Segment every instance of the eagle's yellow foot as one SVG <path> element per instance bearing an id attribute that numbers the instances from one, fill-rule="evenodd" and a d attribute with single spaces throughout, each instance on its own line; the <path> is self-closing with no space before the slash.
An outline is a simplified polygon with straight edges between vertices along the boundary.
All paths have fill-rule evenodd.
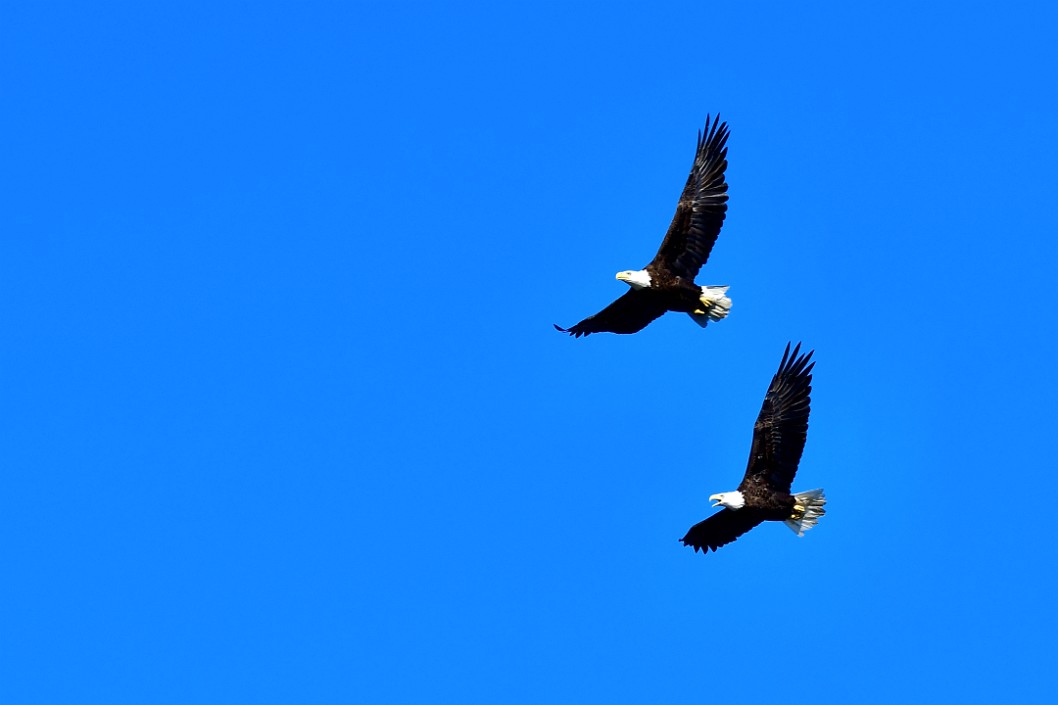
<path id="1" fill-rule="evenodd" d="M 797 519 L 803 516 L 805 512 L 805 507 L 799 504 L 795 504 L 793 510 L 792 518 Z"/>
<path id="2" fill-rule="evenodd" d="M 697 309 L 693 311 L 694 316 L 695 315 L 705 315 L 709 312 L 707 310 Z"/>

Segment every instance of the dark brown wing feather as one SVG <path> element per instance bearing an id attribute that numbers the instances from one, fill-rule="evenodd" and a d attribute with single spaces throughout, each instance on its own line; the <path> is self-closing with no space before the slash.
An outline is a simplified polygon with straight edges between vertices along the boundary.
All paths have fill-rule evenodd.
<path id="1" fill-rule="evenodd" d="M 673 219 L 657 254 L 649 266 L 666 270 L 692 282 L 707 260 L 719 234 L 726 215 L 728 195 L 725 178 L 727 148 L 726 144 L 729 134 L 727 123 L 720 123 L 718 115 L 711 125 L 707 117 L 705 133 L 699 132 L 696 156 Z"/>
<path id="2" fill-rule="evenodd" d="M 813 362 L 809 362 L 814 351 L 799 356 L 800 343 L 791 351 L 788 343 L 782 360 L 768 390 L 755 426 L 750 456 L 746 474 L 738 490 L 743 491 L 752 486 L 776 492 L 789 493 L 806 441 L 808 426 Z"/>
<path id="3" fill-rule="evenodd" d="M 587 318 L 568 329 L 553 325 L 556 329 L 576 337 L 599 332 L 609 332 L 623 334 L 631 334 L 641 330 L 666 311 L 649 293 L 631 289 L 601 311 Z"/>
<path id="4" fill-rule="evenodd" d="M 684 545 L 693 547 L 695 551 L 704 550 L 707 554 L 710 548 L 715 551 L 720 547 L 732 542 L 759 524 L 764 520 L 755 512 L 748 509 L 736 510 L 725 509 L 694 525 L 681 540 Z"/>

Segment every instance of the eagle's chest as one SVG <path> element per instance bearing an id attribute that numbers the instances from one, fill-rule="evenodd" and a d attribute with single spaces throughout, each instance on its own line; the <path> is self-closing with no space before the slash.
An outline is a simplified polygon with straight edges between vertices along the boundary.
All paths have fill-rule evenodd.
<path id="1" fill-rule="evenodd" d="M 699 288 L 678 277 L 668 279 L 666 283 L 657 289 L 659 296 L 663 298 L 665 306 L 670 310 L 685 312 L 691 312 L 701 307 L 699 299 L 701 293 Z"/>
<path id="2" fill-rule="evenodd" d="M 793 499 L 789 494 L 780 492 L 773 492 L 765 488 L 755 487 L 743 490 L 747 506 L 751 506 L 757 509 L 770 519 L 782 520 L 788 518 L 789 514 L 793 507 Z"/>

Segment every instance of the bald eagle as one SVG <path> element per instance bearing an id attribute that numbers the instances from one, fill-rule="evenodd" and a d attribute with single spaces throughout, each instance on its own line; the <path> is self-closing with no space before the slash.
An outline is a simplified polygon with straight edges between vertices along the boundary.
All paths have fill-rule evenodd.
<path id="1" fill-rule="evenodd" d="M 764 521 L 782 521 L 799 536 L 813 527 L 824 514 L 825 497 L 822 489 L 791 495 L 790 490 L 805 445 L 810 409 L 811 373 L 815 363 L 810 361 L 813 352 L 799 356 L 800 344 L 791 352 L 788 344 L 777 372 L 773 377 L 755 425 L 750 456 L 746 473 L 737 490 L 710 495 L 709 499 L 725 509 L 692 527 L 681 540 L 686 545 L 707 552 L 730 543 Z"/>
<path id="2" fill-rule="evenodd" d="M 597 314 L 591 316 L 568 329 L 555 325 L 556 329 L 576 337 L 601 332 L 628 334 L 638 332 L 667 311 L 686 312 L 702 327 L 728 316 L 732 301 L 726 295 L 729 286 L 697 286 L 693 281 L 708 258 L 725 219 L 728 198 L 725 177 L 728 131 L 727 122 L 720 123 L 718 115 L 711 125 L 707 117 L 704 135 L 699 131 L 696 156 L 669 229 L 654 259 L 644 269 L 618 272 L 615 279 L 628 283 L 631 289 Z"/>

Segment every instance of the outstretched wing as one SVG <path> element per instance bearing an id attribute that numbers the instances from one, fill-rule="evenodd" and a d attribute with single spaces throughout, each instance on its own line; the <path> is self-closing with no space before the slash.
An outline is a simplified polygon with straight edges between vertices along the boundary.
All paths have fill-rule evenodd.
<path id="1" fill-rule="evenodd" d="M 631 289 L 598 313 L 587 318 L 568 329 L 553 325 L 556 329 L 576 337 L 599 332 L 609 332 L 623 334 L 630 334 L 640 331 L 651 322 L 665 313 L 666 309 L 662 307 L 647 293 Z"/>
<path id="2" fill-rule="evenodd" d="M 742 535 L 758 525 L 763 521 L 756 512 L 747 509 L 737 510 L 724 509 L 705 520 L 694 525 L 681 540 L 684 545 L 693 547 L 696 552 L 703 549 L 707 554 L 710 548 L 715 551 L 720 547 L 732 542 Z"/>
<path id="3" fill-rule="evenodd" d="M 725 178 L 727 148 L 726 144 L 729 134 L 727 123 L 720 123 L 718 115 L 711 125 L 707 117 L 705 133 L 699 132 L 696 156 L 672 221 L 658 252 L 650 266 L 667 270 L 673 275 L 693 281 L 707 260 L 719 234 L 726 215 L 728 195 Z"/>
<path id="4" fill-rule="evenodd" d="M 743 491 L 750 486 L 764 487 L 772 491 L 789 492 L 806 442 L 809 414 L 813 362 L 809 362 L 814 351 L 799 356 L 800 343 L 791 351 L 788 343 L 778 370 L 772 380 L 756 422 L 747 470 L 739 489 Z"/>

